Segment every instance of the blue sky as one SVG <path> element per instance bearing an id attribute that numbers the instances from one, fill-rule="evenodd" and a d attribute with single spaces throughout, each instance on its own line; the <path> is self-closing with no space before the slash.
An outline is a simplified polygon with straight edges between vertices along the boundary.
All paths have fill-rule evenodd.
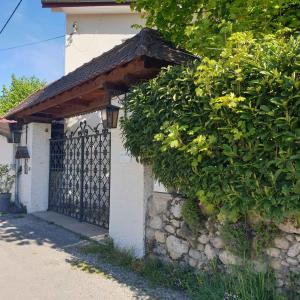
<path id="1" fill-rule="evenodd" d="M 30 76 L 34 75 L 39 78 L 50 82 L 62 76 L 64 71 L 64 38 L 34 46 L 6 51 L 0 51 L 0 90 L 4 84 L 9 84 L 11 75 L 14 74 L 17 76 Z M 53 13 L 49 8 L 41 8 L 41 0 L 24 0 L 4 31 L 0 36 L 0 49 L 10 47 L 21 44 L 34 42 L 61 35 L 65 33 L 65 22 L 63 13 Z M 19 0 L 10 0 L 8 1 L 0 1 L 0 27 L 2 27 Z"/>

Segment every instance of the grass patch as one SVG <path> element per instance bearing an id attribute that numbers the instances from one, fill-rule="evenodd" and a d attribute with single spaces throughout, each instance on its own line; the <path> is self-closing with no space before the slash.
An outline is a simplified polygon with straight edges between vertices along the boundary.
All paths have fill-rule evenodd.
<path id="1" fill-rule="evenodd" d="M 236 267 L 225 273 L 220 270 L 216 261 L 210 265 L 207 271 L 201 273 L 187 267 L 182 267 L 177 264 L 166 264 L 154 259 L 135 259 L 130 251 L 124 251 L 115 247 L 112 242 L 103 245 L 93 242 L 80 248 L 82 253 L 95 255 L 106 262 L 123 267 L 140 275 L 147 279 L 152 285 L 181 290 L 187 293 L 191 299 L 200 300 L 279 300 L 287 299 L 276 294 L 275 279 L 272 272 L 262 273 L 256 273 L 251 266 Z"/>

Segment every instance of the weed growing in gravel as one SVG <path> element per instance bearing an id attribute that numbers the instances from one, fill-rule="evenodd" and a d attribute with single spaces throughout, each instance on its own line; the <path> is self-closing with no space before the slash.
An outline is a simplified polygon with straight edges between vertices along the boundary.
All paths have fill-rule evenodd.
<path id="1" fill-rule="evenodd" d="M 275 278 L 271 272 L 261 273 L 254 272 L 251 266 L 236 267 L 231 269 L 230 272 L 221 272 L 216 263 L 212 263 L 207 271 L 200 272 L 196 272 L 191 268 L 179 266 L 178 264 L 167 264 L 155 259 L 136 259 L 130 251 L 124 251 L 115 247 L 112 242 L 103 245 L 92 242 L 80 248 L 80 251 L 84 254 L 95 255 L 105 262 L 120 266 L 135 272 L 147 279 L 153 285 L 176 289 L 184 291 L 189 295 L 191 299 L 200 300 L 285 300 L 284 296 L 280 296 L 276 293 L 275 282 Z"/>

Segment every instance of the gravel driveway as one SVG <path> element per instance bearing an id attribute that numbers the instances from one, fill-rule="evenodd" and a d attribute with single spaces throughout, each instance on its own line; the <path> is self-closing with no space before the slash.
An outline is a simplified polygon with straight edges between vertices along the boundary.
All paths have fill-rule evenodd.
<path id="1" fill-rule="evenodd" d="M 78 260 L 92 262 L 90 257 L 86 257 L 78 251 L 78 246 L 86 242 L 78 236 L 55 225 L 47 223 L 29 215 L 23 217 L 10 215 L 0 216 L 0 299 L 19 300 L 79 300 L 91 299 L 108 300 L 113 299 L 117 300 L 138 299 L 186 299 L 182 294 L 165 289 L 151 288 L 142 278 L 122 269 L 103 263 L 101 267 L 102 273 L 89 273 L 74 267 L 73 262 Z"/>

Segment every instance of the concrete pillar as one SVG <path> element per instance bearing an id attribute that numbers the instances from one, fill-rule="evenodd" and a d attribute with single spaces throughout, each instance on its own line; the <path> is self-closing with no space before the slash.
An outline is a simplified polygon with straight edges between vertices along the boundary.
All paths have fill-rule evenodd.
<path id="1" fill-rule="evenodd" d="M 110 223 L 109 232 L 110 236 L 118 247 L 132 250 L 134 255 L 138 257 L 144 256 L 145 252 L 145 227 L 146 205 L 148 197 L 152 194 L 153 188 L 153 182 L 150 170 L 142 165 L 137 163 L 135 159 L 129 156 L 123 146 L 121 132 L 119 128 L 111 130 L 112 139 L 111 142 L 111 170 L 110 215 Z"/>
<path id="2" fill-rule="evenodd" d="M 51 124 L 39 123 L 31 123 L 24 127 L 22 136 L 21 145 L 28 147 L 30 158 L 28 161 L 28 173 L 25 172 L 25 161 L 21 160 L 22 168 L 22 173 L 19 177 L 19 198 L 21 203 L 27 207 L 27 212 L 30 213 L 45 211 L 48 209 L 49 172 L 49 140 L 51 136 Z"/>

